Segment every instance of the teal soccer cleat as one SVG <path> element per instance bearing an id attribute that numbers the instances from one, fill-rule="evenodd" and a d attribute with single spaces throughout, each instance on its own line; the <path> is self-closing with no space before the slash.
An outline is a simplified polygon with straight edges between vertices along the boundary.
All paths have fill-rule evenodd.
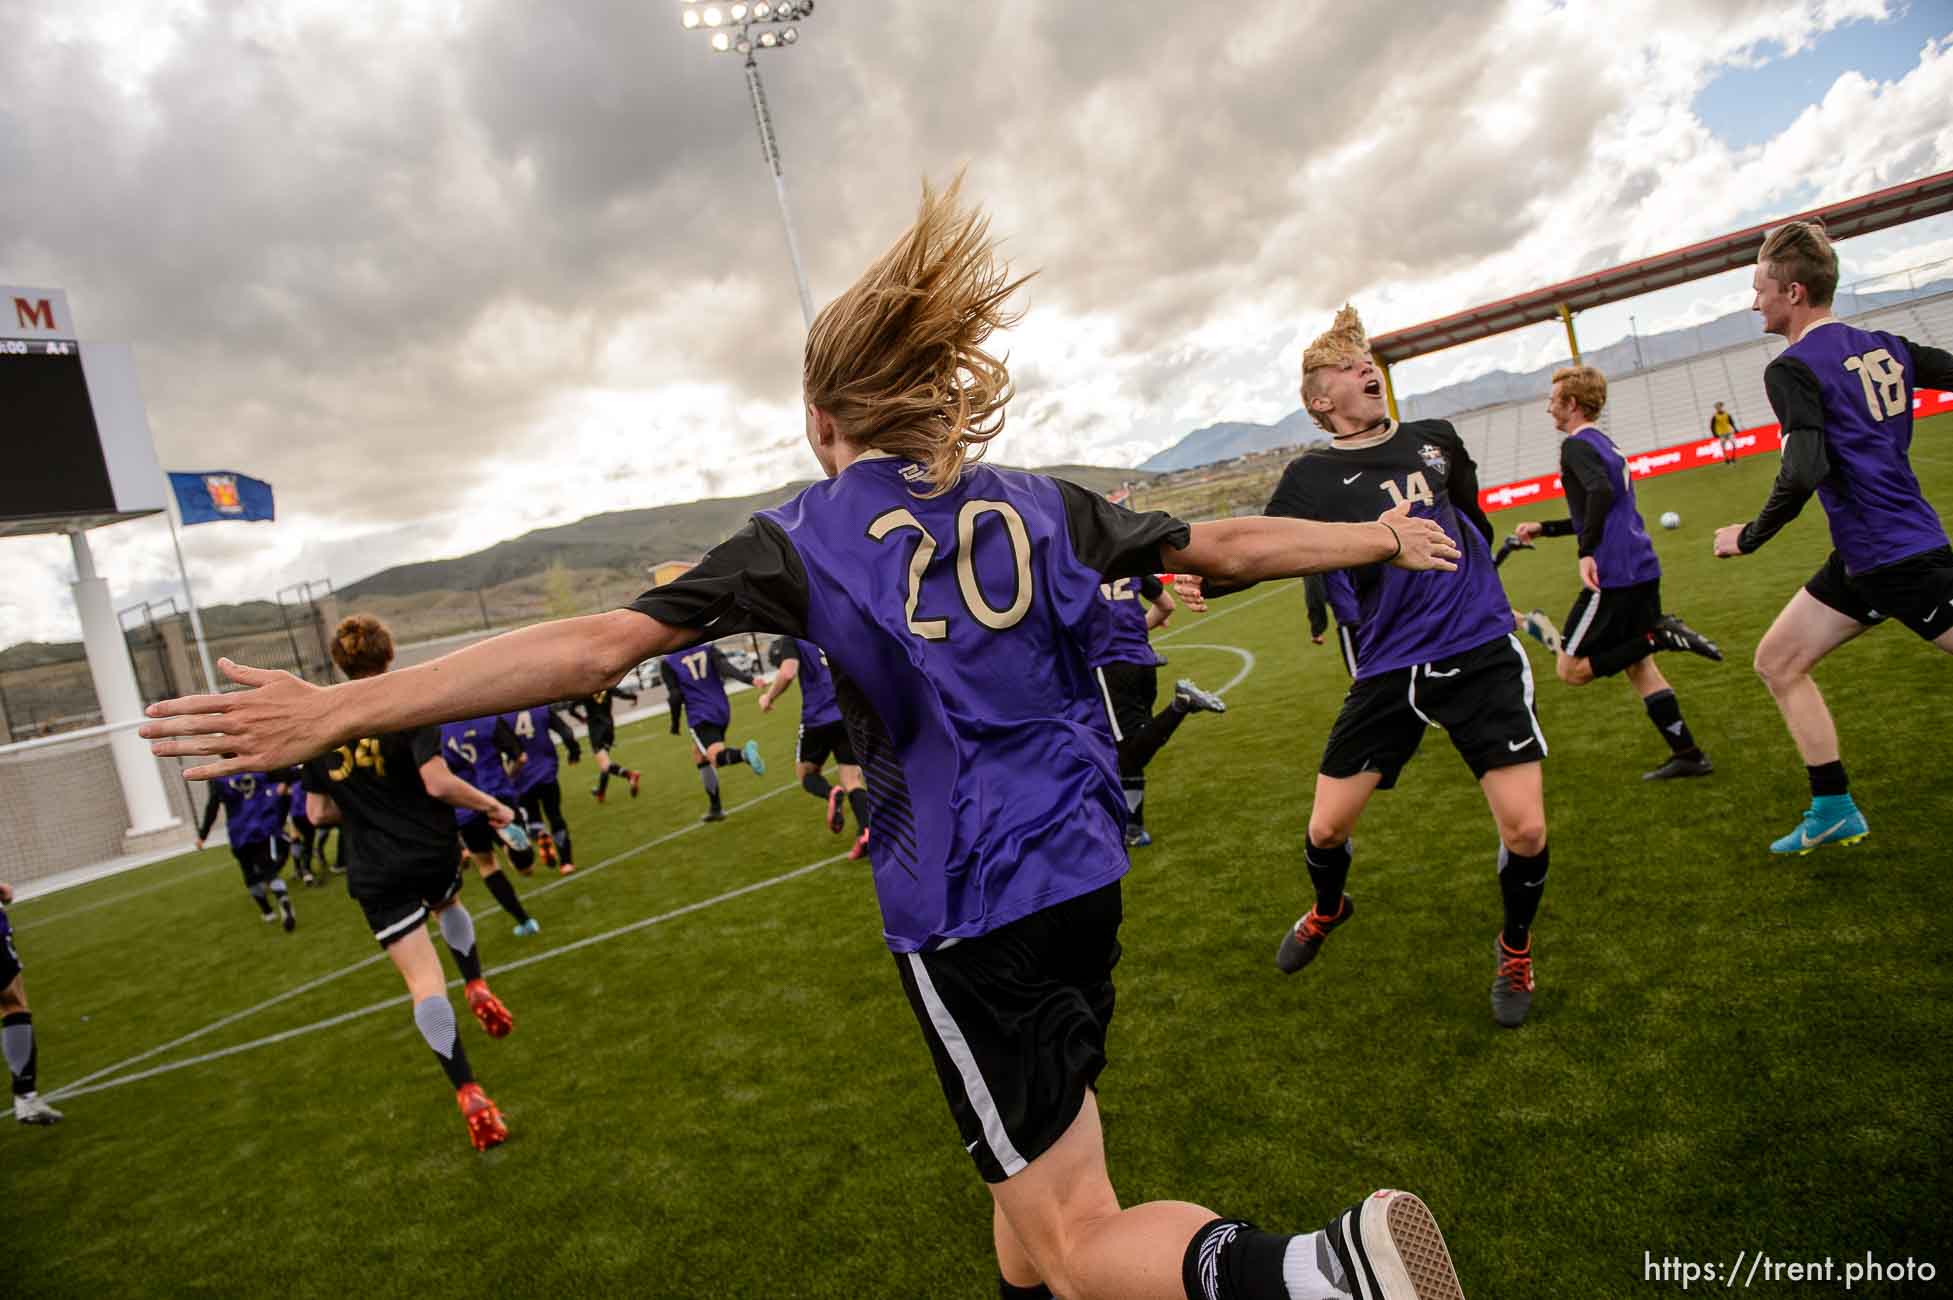
<path id="1" fill-rule="evenodd" d="M 746 761 L 756 775 L 763 775 L 766 769 L 756 741 L 748 740 L 743 747 L 743 753 Z"/>
<path id="2" fill-rule="evenodd" d="M 1771 843 L 1771 852 L 1782 855 L 1804 855 L 1819 847 L 1831 844 L 1852 845 L 1864 839 L 1869 833 L 1868 824 L 1849 795 L 1816 797 L 1793 832 Z"/>

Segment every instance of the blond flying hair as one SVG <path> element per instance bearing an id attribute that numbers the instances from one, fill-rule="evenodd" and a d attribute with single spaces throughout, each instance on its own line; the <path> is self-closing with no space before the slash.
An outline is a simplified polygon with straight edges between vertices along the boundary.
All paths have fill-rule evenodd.
<path id="1" fill-rule="evenodd" d="M 1759 258 L 1768 275 L 1787 290 L 1792 283 L 1805 285 L 1809 305 L 1816 308 L 1829 307 L 1833 301 L 1839 278 L 1839 267 L 1835 248 L 1820 221 L 1792 221 L 1771 231 L 1765 239 Z"/>
<path id="2" fill-rule="evenodd" d="M 1552 374 L 1552 385 L 1573 401 L 1588 419 L 1597 419 L 1607 400 L 1607 381 L 1602 372 L 1592 366 L 1578 364 L 1559 368 Z"/>
<path id="3" fill-rule="evenodd" d="M 977 207 L 960 204 L 961 172 L 940 193 L 925 179 L 918 213 L 911 227 L 815 319 L 804 347 L 804 400 L 830 416 L 850 442 L 924 465 L 934 497 L 955 486 L 965 466 L 981 459 L 988 442 L 1004 429 L 1006 403 L 1015 392 L 1005 362 L 981 347 L 995 329 L 1015 324 L 1022 312 L 1005 312 L 1003 304 L 1030 276 L 1013 278 L 989 235 L 989 220 Z"/>
<path id="4" fill-rule="evenodd" d="M 1359 361 L 1368 357 L 1371 351 L 1367 334 L 1353 305 L 1346 303 L 1337 313 L 1331 326 L 1304 349 L 1301 364 L 1301 393 L 1306 407 L 1320 389 L 1311 377 L 1318 371 L 1338 366 L 1348 361 Z M 1333 432 L 1328 414 L 1309 409 L 1310 417 L 1324 430 Z"/>
<path id="5" fill-rule="evenodd" d="M 333 661 L 351 680 L 377 675 L 386 671 L 394 657 L 394 644 L 389 630 L 384 623 L 371 615 L 359 614 L 346 617 L 337 625 L 330 651 Z"/>

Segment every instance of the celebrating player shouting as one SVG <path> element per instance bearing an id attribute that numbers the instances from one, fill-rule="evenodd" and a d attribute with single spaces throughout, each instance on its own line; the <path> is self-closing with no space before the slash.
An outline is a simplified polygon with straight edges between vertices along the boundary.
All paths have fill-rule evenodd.
<path id="1" fill-rule="evenodd" d="M 1547 413 L 1562 434 L 1561 477 L 1569 509 L 1567 519 L 1519 524 L 1514 534 L 1523 542 L 1546 536 L 1577 536 L 1581 583 L 1556 660 L 1560 680 L 1577 687 L 1619 672 L 1637 692 L 1649 717 L 1670 748 L 1670 757 L 1643 779 L 1660 780 L 1710 775 L 1714 766 L 1693 740 L 1673 689 L 1650 657 L 1658 650 L 1687 650 L 1720 663 L 1720 650 L 1676 616 L 1663 614 L 1660 593 L 1660 564 L 1641 517 L 1626 460 L 1595 422 L 1606 402 L 1607 379 L 1594 367 L 1578 365 L 1554 373 Z"/>
<path id="2" fill-rule="evenodd" d="M 1757 647 L 1755 665 L 1779 706 L 1808 772 L 1812 801 L 1796 828 L 1770 845 L 1773 852 L 1803 854 L 1825 844 L 1854 844 L 1870 830 L 1852 798 L 1834 723 L 1811 672 L 1831 651 L 1891 616 L 1943 650 L 1953 653 L 1953 551 L 1935 508 L 1925 499 L 1909 462 L 1915 388 L 1953 389 L 1953 354 L 1888 333 L 1863 331 L 1830 316 L 1838 275 L 1837 255 L 1820 224 L 1793 221 L 1772 232 L 1763 245 L 1752 281 L 1765 330 L 1790 344 L 1765 370 L 1765 388 L 1782 431 L 1783 459 L 1772 492 L 1756 519 L 1717 530 L 1714 554 L 1725 559 L 1754 552 L 1794 518 L 1815 492 L 1828 518 L 1834 549 L 1826 562 L 1791 599 Z"/>
<path id="3" fill-rule="evenodd" d="M 1069 483 L 973 464 L 1001 424 L 1011 385 L 1005 366 L 982 349 L 1016 284 L 995 255 L 982 215 L 959 207 L 955 189 L 925 195 L 916 224 L 815 321 L 805 347 L 807 436 L 828 480 L 761 514 L 680 579 L 642 595 L 628 610 L 523 629 L 400 673 L 318 689 L 283 673 L 226 668 L 256 690 L 158 704 L 146 731 L 162 754 L 236 754 L 191 770 L 200 779 L 353 736 L 588 692 L 639 660 L 737 630 L 774 631 L 822 646 L 874 797 L 873 873 L 886 936 L 966 1149 L 994 1196 L 993 1233 L 1007 1294 L 1157 1300 L 1318 1300 L 1347 1295 L 1425 1300 L 1462 1295 L 1430 1211 L 1406 1192 L 1376 1192 L 1316 1234 L 1278 1236 L 1181 1201 L 1121 1207 L 1107 1176 L 1096 1095 L 1111 1014 L 1125 856 L 1116 761 L 1090 664 L 1102 638 L 1101 581 L 1166 570 L 1200 573 L 1237 584 L 1359 563 L 1447 569 L 1457 549 L 1435 523 L 1398 508 L 1360 525 L 1243 518 L 1190 526 L 1161 514 L 1133 515 Z"/>
<path id="4" fill-rule="evenodd" d="M 1303 352 L 1301 393 L 1305 408 L 1333 441 L 1290 462 L 1266 510 L 1272 516 L 1348 522 L 1371 517 L 1379 506 L 1407 507 L 1438 523 L 1462 553 L 1456 574 L 1407 572 L 1377 563 L 1329 575 L 1325 584 L 1339 623 L 1349 630 L 1354 681 L 1327 741 L 1319 769 L 1304 855 L 1316 903 L 1282 939 L 1275 962 L 1286 973 L 1296 973 L 1315 959 L 1327 937 L 1354 914 L 1344 888 L 1352 864 L 1351 836 L 1373 793 L 1392 788 L 1431 725 L 1443 727 L 1485 793 L 1499 833 L 1498 877 L 1505 920 L 1495 943 L 1494 1019 L 1507 1028 L 1524 1024 L 1534 988 L 1531 933 L 1549 867 L 1541 765 L 1548 748 L 1533 710 L 1534 682 L 1487 545 L 1494 533 L 1479 503 L 1475 466 L 1452 426 L 1438 419 L 1401 424 L 1387 417 L 1381 379 L 1356 312 L 1345 305 L 1332 326 Z M 1180 592 L 1198 609 L 1213 585 L 1183 578 Z"/>

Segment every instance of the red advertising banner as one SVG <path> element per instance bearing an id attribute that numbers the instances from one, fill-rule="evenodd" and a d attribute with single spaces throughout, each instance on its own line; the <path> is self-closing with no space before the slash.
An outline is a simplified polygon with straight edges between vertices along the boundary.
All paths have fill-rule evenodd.
<path id="1" fill-rule="evenodd" d="M 1663 475 L 1719 462 L 1724 458 L 1720 440 L 1708 438 L 1632 455 L 1627 462 L 1633 479 Z M 1564 493 L 1559 474 L 1555 472 L 1480 489 L 1480 503 L 1487 513 L 1563 497 Z M 1779 426 L 1773 423 L 1739 431 L 1735 437 L 1735 456 L 1740 458 L 1780 450 Z M 1913 405 L 1915 419 L 1953 412 L 1953 392 L 1922 390 L 1915 393 Z"/>

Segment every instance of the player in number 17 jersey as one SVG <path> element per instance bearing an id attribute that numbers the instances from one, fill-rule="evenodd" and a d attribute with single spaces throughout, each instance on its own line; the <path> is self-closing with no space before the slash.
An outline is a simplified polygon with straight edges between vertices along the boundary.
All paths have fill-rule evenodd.
<path id="1" fill-rule="evenodd" d="M 1830 316 L 1839 269 L 1831 242 L 1817 223 L 1791 222 L 1769 234 L 1752 278 L 1764 328 L 1791 344 L 1765 370 L 1765 388 L 1782 430 L 1783 461 L 1770 497 L 1755 520 L 1718 529 L 1714 553 L 1723 558 L 1749 554 L 1767 542 L 1817 494 L 1829 522 L 1834 549 L 1824 566 L 1793 596 L 1756 649 L 1755 664 L 1777 703 L 1808 772 L 1812 801 L 1795 829 L 1770 845 L 1776 853 L 1805 854 L 1822 845 L 1856 843 L 1870 828 L 1852 797 L 1833 721 L 1810 672 L 1844 642 L 1893 617 L 1944 652 L 1953 653 L 1953 554 L 1937 511 L 1925 498 L 1908 460 L 1917 388 L 1953 389 L 1953 354 L 1888 333 L 1861 330 Z"/>

